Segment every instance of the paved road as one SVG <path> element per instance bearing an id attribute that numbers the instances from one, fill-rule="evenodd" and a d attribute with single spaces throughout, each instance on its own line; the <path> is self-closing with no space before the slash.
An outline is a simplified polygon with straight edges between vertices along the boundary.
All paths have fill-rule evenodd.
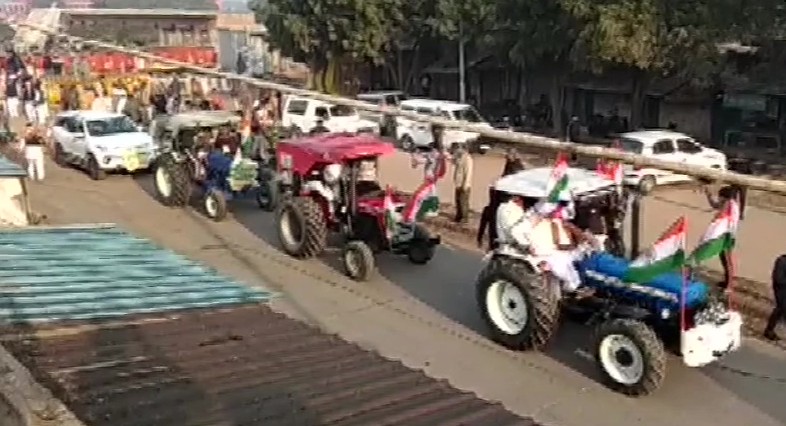
<path id="1" fill-rule="evenodd" d="M 400 259 L 385 257 L 380 258 L 380 277 L 372 283 L 359 284 L 346 280 L 337 270 L 335 253 L 320 260 L 301 262 L 286 258 L 274 247 L 271 215 L 259 212 L 251 202 L 235 204 L 233 217 L 224 223 L 214 224 L 193 211 L 167 209 L 157 204 L 149 194 L 150 177 L 112 176 L 103 182 L 92 182 L 81 172 L 56 168 L 49 163 L 47 182 L 32 184 L 33 204 L 57 223 L 114 222 L 253 285 L 263 285 L 284 294 L 273 306 L 411 366 L 425 369 L 431 376 L 448 379 L 456 387 L 475 391 L 483 397 L 503 402 L 509 409 L 555 426 L 657 425 L 736 426 L 743 424 L 773 426 L 786 424 L 786 407 L 783 402 L 786 354 L 757 341 L 747 342 L 745 349 L 721 365 L 699 370 L 688 370 L 673 359 L 664 389 L 647 399 L 634 400 L 612 393 L 598 383 L 592 362 L 585 355 L 587 330 L 567 324 L 553 348 L 544 354 L 518 354 L 503 350 L 486 341 L 474 301 L 473 280 L 479 268 L 478 255 L 450 245 L 442 247 L 431 265 L 414 268 Z M 401 175 L 397 180 L 402 185 L 414 181 Z M 395 161 L 403 162 L 403 157 L 385 164 L 387 174 Z"/>
<path id="2" fill-rule="evenodd" d="M 775 258 L 786 251 L 786 215 L 750 206 L 746 211 L 746 217 L 741 226 L 738 237 L 737 264 L 737 275 L 764 283 L 769 283 L 772 264 Z M 708 207 L 705 196 L 683 186 L 656 194 L 646 199 L 643 205 L 643 217 L 642 244 L 647 244 L 657 238 L 679 215 L 684 215 L 688 221 L 689 231 L 689 245 L 694 244 L 704 231 L 713 214 Z M 503 168 L 503 159 L 499 156 L 475 156 L 473 183 L 471 197 L 471 205 L 474 210 L 480 211 L 487 201 L 488 187 L 498 177 Z M 409 156 L 403 153 L 399 153 L 383 160 L 380 167 L 383 180 L 404 190 L 414 190 L 421 181 L 422 173 L 411 168 Z M 448 174 L 439 186 L 440 196 L 444 202 L 452 202 L 453 196 L 452 175 Z M 714 261 L 706 265 L 714 269 L 720 269 L 720 262 Z"/>

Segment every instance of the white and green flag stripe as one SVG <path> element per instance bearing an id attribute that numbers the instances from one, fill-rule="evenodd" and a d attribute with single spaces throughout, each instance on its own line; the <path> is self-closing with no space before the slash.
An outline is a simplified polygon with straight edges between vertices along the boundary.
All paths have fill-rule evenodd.
<path id="1" fill-rule="evenodd" d="M 387 187 L 383 203 L 385 226 L 386 236 L 388 240 L 392 239 L 396 232 L 397 222 L 395 207 L 392 196 L 392 189 L 389 187 Z"/>
<path id="2" fill-rule="evenodd" d="M 693 264 L 698 264 L 709 259 L 716 257 L 723 252 L 733 248 L 740 215 L 739 205 L 736 200 L 732 199 L 727 201 L 723 207 L 715 216 L 694 250 L 689 257 L 688 261 Z"/>
<path id="3" fill-rule="evenodd" d="M 671 225 L 663 235 L 654 243 L 652 247 L 633 261 L 630 265 L 624 279 L 629 282 L 645 283 L 665 273 L 674 271 L 683 267 L 685 263 L 686 222 L 683 216 Z"/>

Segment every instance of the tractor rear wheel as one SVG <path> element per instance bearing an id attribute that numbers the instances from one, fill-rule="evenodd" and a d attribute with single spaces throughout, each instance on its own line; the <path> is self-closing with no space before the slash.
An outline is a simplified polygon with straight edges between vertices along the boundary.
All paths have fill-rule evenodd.
<path id="1" fill-rule="evenodd" d="M 164 154 L 157 160 L 154 176 L 155 187 L 156 193 L 159 199 L 164 205 L 172 207 L 185 207 L 188 203 L 190 199 L 192 191 L 192 182 L 190 172 L 186 163 L 178 162 L 170 155 Z"/>
<path id="2" fill-rule="evenodd" d="M 559 285 L 551 274 L 539 274 L 523 261 L 510 258 L 501 257 L 491 259 L 479 276 L 476 286 L 477 298 L 482 317 L 491 330 L 493 340 L 510 349 L 517 350 L 539 350 L 547 345 L 557 330 L 560 318 L 560 296 Z"/>
<path id="3" fill-rule="evenodd" d="M 318 256 L 325 250 L 327 243 L 327 228 L 322 207 L 317 201 L 310 197 L 297 197 L 285 200 L 277 211 L 277 216 L 276 220 L 279 240 L 285 252 L 291 256 L 303 259 Z"/>

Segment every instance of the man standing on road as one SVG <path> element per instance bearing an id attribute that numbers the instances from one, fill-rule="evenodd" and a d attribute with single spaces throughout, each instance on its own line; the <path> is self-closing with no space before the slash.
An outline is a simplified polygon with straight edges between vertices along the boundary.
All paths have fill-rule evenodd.
<path id="1" fill-rule="evenodd" d="M 769 318 L 763 334 L 764 337 L 772 341 L 777 341 L 781 339 L 775 332 L 775 327 L 779 321 L 786 321 L 786 254 L 778 257 L 774 264 L 772 272 L 772 285 L 773 289 L 775 306 Z"/>
<path id="2" fill-rule="evenodd" d="M 719 210 L 723 208 L 728 200 L 736 199 L 740 205 L 740 220 L 742 220 L 744 213 L 744 208 L 742 190 L 739 185 L 731 185 L 723 186 L 718 192 L 717 197 L 714 197 L 708 185 L 711 181 L 702 180 L 703 185 L 703 190 L 711 207 L 715 210 Z M 731 271 L 732 251 L 728 250 L 720 253 L 719 259 L 723 268 L 723 280 L 717 285 L 723 289 L 728 288 L 732 280 Z"/>
<path id="3" fill-rule="evenodd" d="M 489 201 L 482 211 L 480 221 L 479 227 L 476 238 L 478 248 L 483 248 L 484 237 L 488 237 L 488 243 L 487 247 L 489 251 L 496 249 L 497 245 L 496 212 L 499 206 L 503 201 L 503 195 L 492 186 L 489 189 Z"/>
<path id="4" fill-rule="evenodd" d="M 473 160 L 471 156 L 467 151 L 466 147 L 463 144 L 458 146 L 454 159 L 454 172 L 455 204 L 456 212 L 455 223 L 466 223 L 469 218 L 469 213 L 470 191 L 473 172 Z"/>

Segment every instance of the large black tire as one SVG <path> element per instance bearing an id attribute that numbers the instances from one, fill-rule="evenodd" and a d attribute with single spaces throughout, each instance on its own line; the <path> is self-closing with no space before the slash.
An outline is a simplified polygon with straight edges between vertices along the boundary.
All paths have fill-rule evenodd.
<path id="1" fill-rule="evenodd" d="M 225 219 L 228 213 L 227 201 L 224 193 L 216 189 L 210 189 L 204 196 L 205 211 L 208 217 L 214 221 L 219 222 Z"/>
<path id="2" fill-rule="evenodd" d="M 491 259 L 481 273 L 476 284 L 476 295 L 482 317 L 490 329 L 493 340 L 510 349 L 517 350 L 540 350 L 548 344 L 558 328 L 560 319 L 560 297 L 559 284 L 551 274 L 538 274 L 528 265 L 522 261 L 504 257 Z M 502 289 L 507 289 L 509 300 L 502 300 Z M 514 318 L 514 314 L 521 314 L 519 318 Z"/>
<path id="3" fill-rule="evenodd" d="M 278 233 L 278 237 L 284 251 L 291 256 L 303 259 L 319 256 L 325 250 L 327 243 L 327 228 L 322 208 L 312 197 L 294 197 L 283 202 L 277 212 L 276 222 Z"/>
<path id="4" fill-rule="evenodd" d="M 376 271 L 374 254 L 370 247 L 362 241 L 354 240 L 346 243 L 342 251 L 342 262 L 346 275 L 352 279 L 360 282 L 367 281 L 373 276 Z"/>
<path id="5" fill-rule="evenodd" d="M 433 259 L 436 249 L 430 242 L 431 235 L 427 228 L 420 224 L 415 224 L 413 240 L 409 244 L 407 251 L 407 257 L 410 262 L 417 265 L 425 265 Z"/>
<path id="6" fill-rule="evenodd" d="M 274 212 L 279 202 L 280 195 L 279 190 L 279 185 L 276 179 L 275 174 L 272 170 L 262 170 L 260 173 L 259 187 L 255 191 L 255 197 L 259 207 L 265 211 Z"/>
<path id="7" fill-rule="evenodd" d="M 193 189 L 193 185 L 189 169 L 186 163 L 176 161 L 170 154 L 163 154 L 157 161 L 154 176 L 155 189 L 157 197 L 164 205 L 172 207 L 185 207 L 189 203 Z M 162 186 L 162 185 L 168 185 L 168 189 Z M 166 184 L 160 179 L 169 182 Z"/>
<path id="8" fill-rule="evenodd" d="M 104 180 L 107 176 L 106 171 L 101 168 L 95 156 L 91 154 L 88 154 L 87 165 L 87 170 L 89 175 L 92 180 Z"/>
<path id="9" fill-rule="evenodd" d="M 649 395 L 660 387 L 665 379 L 667 364 L 666 352 L 661 341 L 653 329 L 641 321 L 626 319 L 614 319 L 601 324 L 598 328 L 595 339 L 595 358 L 602 377 L 609 387 L 628 396 L 637 397 Z"/>
<path id="10" fill-rule="evenodd" d="M 61 167 L 67 167 L 68 163 L 65 153 L 60 143 L 55 143 L 53 155 L 53 159 L 56 164 Z"/>

